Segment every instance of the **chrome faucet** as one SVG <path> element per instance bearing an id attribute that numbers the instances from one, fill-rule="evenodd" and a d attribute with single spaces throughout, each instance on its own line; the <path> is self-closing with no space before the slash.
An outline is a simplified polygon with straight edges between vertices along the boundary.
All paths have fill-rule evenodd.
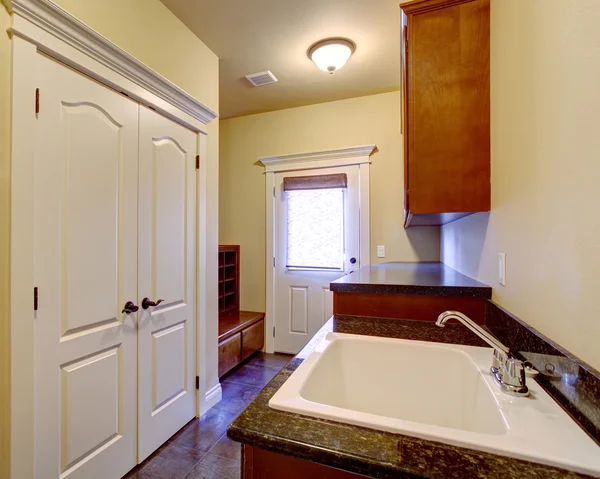
<path id="1" fill-rule="evenodd" d="M 495 384 L 499 387 L 501 391 L 507 394 L 515 396 L 527 396 L 529 392 L 526 382 L 526 376 L 523 362 L 513 357 L 508 348 L 497 339 L 462 313 L 455 311 L 447 311 L 439 315 L 435 324 L 439 327 L 444 327 L 446 322 L 450 319 L 457 319 L 494 349 L 493 353 L 492 364 L 490 371 L 494 379 Z"/>

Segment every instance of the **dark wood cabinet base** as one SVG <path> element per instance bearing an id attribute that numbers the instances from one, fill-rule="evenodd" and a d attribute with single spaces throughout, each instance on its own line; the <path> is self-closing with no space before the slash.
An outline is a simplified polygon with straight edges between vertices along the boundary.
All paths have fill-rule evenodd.
<path id="1" fill-rule="evenodd" d="M 292 457 L 247 445 L 243 445 L 242 452 L 242 479 L 308 479 L 353 479 L 364 478 L 365 476 L 355 474 L 302 460 Z"/>
<path id="2" fill-rule="evenodd" d="M 484 324 L 485 316 L 486 300 L 481 298 L 399 294 L 357 293 L 334 292 L 333 298 L 334 302 L 333 314 L 342 314 L 388 318 L 414 319 L 416 320 L 435 321 L 442 312 L 449 310 L 457 310 L 465 314 L 478 324 Z"/>
<path id="3" fill-rule="evenodd" d="M 264 344 L 264 313 L 260 312 L 241 311 L 219 318 L 219 334 L 218 353 L 219 363 L 218 367 L 219 377 L 224 375 L 255 352 L 263 348 Z"/>

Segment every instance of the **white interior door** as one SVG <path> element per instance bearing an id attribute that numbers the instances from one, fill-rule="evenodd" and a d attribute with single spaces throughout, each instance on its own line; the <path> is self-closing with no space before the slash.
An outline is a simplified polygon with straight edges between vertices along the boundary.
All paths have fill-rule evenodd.
<path id="1" fill-rule="evenodd" d="M 139 296 L 140 300 L 139 333 L 139 461 L 144 459 L 195 416 L 195 397 L 196 243 L 196 162 L 197 138 L 195 133 L 144 107 L 140 107 L 139 162 Z M 161 303 L 144 309 L 143 298 Z"/>
<path id="2" fill-rule="evenodd" d="M 333 297 L 329 287 L 331 282 L 359 267 L 360 218 L 359 201 L 359 165 L 341 167 L 278 173 L 274 174 L 275 187 L 274 214 L 274 238 L 275 252 L 274 297 L 275 351 L 296 354 L 331 316 L 333 308 Z M 347 188 L 325 188 L 284 191 L 284 178 L 330 175 L 345 174 L 347 179 Z"/>
<path id="3" fill-rule="evenodd" d="M 35 181 L 35 248 L 34 256 L 35 283 L 39 289 L 39 305 L 35 319 L 35 478 L 60 478 L 103 479 L 120 477 L 136 465 L 137 347 L 137 313 L 122 313 L 125 302 L 137 300 L 138 104 L 46 57 L 39 55 L 41 107 L 36 130 Z"/>

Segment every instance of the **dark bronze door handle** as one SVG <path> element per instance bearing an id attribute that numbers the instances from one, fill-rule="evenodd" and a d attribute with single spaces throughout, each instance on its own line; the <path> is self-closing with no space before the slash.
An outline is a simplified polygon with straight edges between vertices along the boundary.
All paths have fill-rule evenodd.
<path id="1" fill-rule="evenodd" d="M 131 301 L 128 301 L 125 305 L 123 311 L 122 309 L 122 313 L 125 313 L 130 314 L 138 311 L 139 309 L 140 308 Z"/>
<path id="2" fill-rule="evenodd" d="M 146 298 L 143 299 L 142 304 L 142 308 L 145 310 L 149 308 L 150 307 L 154 307 L 158 305 L 164 301 L 163 299 L 158 299 L 157 301 L 153 301 L 146 297 Z"/>

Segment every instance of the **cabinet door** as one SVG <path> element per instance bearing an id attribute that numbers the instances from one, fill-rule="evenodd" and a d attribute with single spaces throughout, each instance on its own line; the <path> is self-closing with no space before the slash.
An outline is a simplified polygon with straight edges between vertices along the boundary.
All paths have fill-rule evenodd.
<path id="1" fill-rule="evenodd" d="M 219 360 L 218 371 L 219 376 L 222 376 L 238 364 L 241 362 L 241 333 L 238 333 L 218 344 L 218 356 Z"/>
<path id="2" fill-rule="evenodd" d="M 35 471 L 38 478 L 87 479 L 121 477 L 136 464 L 137 360 L 137 313 L 122 312 L 125 302 L 137 300 L 138 104 L 53 60 L 39 55 L 40 89 L 43 105 L 37 120 L 34 176 L 35 228 L 34 257 L 35 283 L 39 290 L 39 307 L 35 317 Z"/>
<path id="3" fill-rule="evenodd" d="M 401 68 L 401 132 L 403 136 L 403 144 L 404 148 L 403 152 L 404 176 L 404 202 L 403 206 L 405 213 L 409 210 L 409 172 L 408 149 L 408 140 L 409 136 L 407 132 L 408 126 L 407 102 L 408 80 L 408 66 L 407 62 L 408 54 L 408 18 L 402 11 L 400 24 L 401 32 L 401 43 L 400 48 L 401 56 L 400 60 Z"/>
<path id="4" fill-rule="evenodd" d="M 408 181 L 408 206 L 410 213 L 418 214 L 490 211 L 490 147 L 489 0 L 477 0 L 448 6 L 446 2 L 425 2 L 405 8 L 408 12 L 408 83 L 406 143 L 407 162 L 405 169 Z"/>
<path id="5" fill-rule="evenodd" d="M 195 133 L 144 107 L 140 107 L 139 152 L 139 299 L 141 307 L 144 297 L 154 301 L 163 300 L 159 305 L 140 309 L 139 328 L 139 462 L 144 459 L 195 416 L 195 386 L 196 256 L 196 180 L 195 159 L 197 147 L 197 138 Z"/>
<path id="6" fill-rule="evenodd" d="M 264 321 L 262 320 L 242 331 L 242 355 L 241 359 L 244 360 L 258 350 L 263 348 L 264 344 Z"/>

